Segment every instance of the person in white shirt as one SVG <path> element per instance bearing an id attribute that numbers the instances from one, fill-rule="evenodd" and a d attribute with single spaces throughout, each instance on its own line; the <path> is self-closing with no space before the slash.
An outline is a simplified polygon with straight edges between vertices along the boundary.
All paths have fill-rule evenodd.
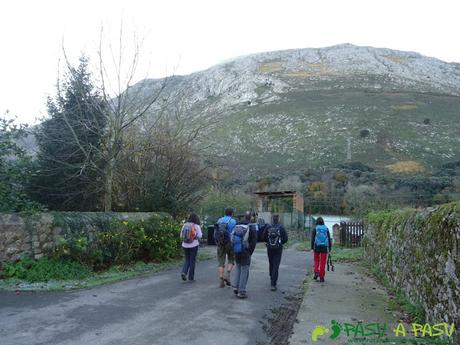
<path id="1" fill-rule="evenodd" d="M 202 237 L 202 232 L 199 217 L 195 213 L 191 213 L 187 221 L 183 226 L 181 231 L 182 245 L 184 252 L 185 261 L 184 262 L 181 273 L 182 280 L 186 281 L 188 276 L 188 280 L 193 282 L 194 278 L 196 258 L 198 250 L 199 245 L 199 241 Z"/>

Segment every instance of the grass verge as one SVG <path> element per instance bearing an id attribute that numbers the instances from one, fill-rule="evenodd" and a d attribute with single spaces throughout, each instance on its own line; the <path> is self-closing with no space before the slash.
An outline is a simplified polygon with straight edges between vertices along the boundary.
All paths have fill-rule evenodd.
<path id="1" fill-rule="evenodd" d="M 332 248 L 332 260 L 336 262 L 362 262 L 364 249 L 362 247 L 350 248 L 336 246 Z"/>
<path id="2" fill-rule="evenodd" d="M 86 275 L 86 277 L 81 279 L 65 279 L 57 280 L 37 281 L 31 282 L 24 279 L 10 278 L 0 280 L 0 290 L 13 291 L 63 291 L 79 289 L 92 288 L 98 286 L 112 283 L 146 275 L 170 269 L 175 268 L 181 265 L 183 258 L 179 258 L 160 263 L 150 263 L 138 262 L 132 265 L 126 266 L 114 266 L 107 271 L 99 272 L 92 272 Z M 198 252 L 197 261 L 203 261 L 213 258 L 209 251 L 203 250 Z"/>

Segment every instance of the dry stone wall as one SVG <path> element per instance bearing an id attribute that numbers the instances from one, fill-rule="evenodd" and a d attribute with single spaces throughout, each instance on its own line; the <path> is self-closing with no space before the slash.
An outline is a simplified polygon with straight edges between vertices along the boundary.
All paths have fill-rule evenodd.
<path id="1" fill-rule="evenodd" d="M 65 238 L 71 236 L 76 232 L 87 234 L 90 238 L 97 232 L 108 228 L 114 219 L 133 220 L 146 219 L 152 216 L 154 213 L 110 213 L 86 212 L 82 213 L 78 212 L 54 212 L 52 213 L 41 213 L 29 215 L 25 214 L 0 214 L 0 262 L 13 261 L 27 255 L 37 259 L 41 257 L 48 251 L 52 249 L 60 238 Z"/>
<path id="2" fill-rule="evenodd" d="M 455 323 L 457 345 L 460 341 L 460 202 L 455 202 L 432 208 L 415 210 L 411 209 L 385 213 L 371 214 L 368 220 L 366 236 L 366 258 L 379 267 L 393 287 L 403 289 L 412 303 L 421 305 L 425 310 L 427 321 L 435 323 L 442 322 Z"/>

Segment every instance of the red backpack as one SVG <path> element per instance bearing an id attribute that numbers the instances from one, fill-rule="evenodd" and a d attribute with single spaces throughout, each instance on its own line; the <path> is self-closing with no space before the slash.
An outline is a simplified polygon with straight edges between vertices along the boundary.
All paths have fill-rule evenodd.
<path id="1" fill-rule="evenodd" d="M 181 238 L 184 243 L 191 243 L 196 239 L 196 235 L 195 224 L 193 223 L 188 222 L 184 224 L 181 230 Z"/>

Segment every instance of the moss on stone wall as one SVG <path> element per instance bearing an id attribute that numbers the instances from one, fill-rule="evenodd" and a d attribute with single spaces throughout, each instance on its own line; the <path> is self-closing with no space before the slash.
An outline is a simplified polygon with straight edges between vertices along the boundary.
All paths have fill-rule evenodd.
<path id="1" fill-rule="evenodd" d="M 367 257 L 373 265 L 377 265 L 393 287 L 403 289 L 412 303 L 420 305 L 424 308 L 428 321 L 433 322 L 447 322 L 456 324 L 456 337 L 459 342 L 460 314 L 460 202 L 455 202 L 436 207 L 424 209 L 407 209 L 391 212 L 370 213 L 367 218 L 366 246 L 365 250 Z"/>

